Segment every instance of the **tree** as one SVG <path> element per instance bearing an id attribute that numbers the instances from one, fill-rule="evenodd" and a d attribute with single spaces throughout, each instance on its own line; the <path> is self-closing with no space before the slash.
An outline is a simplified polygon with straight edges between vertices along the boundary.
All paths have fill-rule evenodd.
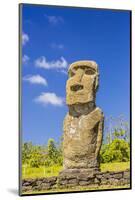
<path id="1" fill-rule="evenodd" d="M 22 147 L 22 163 L 25 164 L 29 164 L 30 160 L 32 156 L 32 146 L 33 148 L 32 142 L 27 143 L 29 142 L 27 142 L 23 144 Z"/>
<path id="2" fill-rule="evenodd" d="M 104 131 L 104 135 L 106 136 L 102 139 L 104 139 L 103 143 L 105 143 L 110 144 L 113 140 L 117 138 L 122 139 L 123 139 L 129 143 L 130 143 L 130 138 L 129 127 L 129 123 L 126 121 L 124 116 L 122 115 L 120 115 L 116 118 L 115 118 L 111 116 L 107 118 L 105 118 Z"/>
<path id="3" fill-rule="evenodd" d="M 102 163 L 111 162 L 124 162 L 129 161 L 130 157 L 130 148 L 129 143 L 124 140 L 125 139 L 119 139 L 117 138 L 113 140 L 111 144 L 107 144 L 102 147 L 100 153 L 100 160 Z"/>
<path id="4" fill-rule="evenodd" d="M 60 143 L 59 141 L 57 149 L 58 153 L 58 157 L 57 161 L 59 165 L 63 165 L 63 134 L 60 138 Z"/>
<path id="5" fill-rule="evenodd" d="M 37 145 L 33 146 L 32 151 L 32 153 L 30 161 L 30 166 L 32 167 L 36 167 L 37 168 L 42 164 L 43 154 L 41 153 L 42 149 L 42 147 L 40 146 L 35 146 Z"/>
<path id="6" fill-rule="evenodd" d="M 48 161 L 49 165 L 57 164 L 58 153 L 56 145 L 54 139 L 50 138 L 48 141 L 47 147 L 48 157 Z"/>

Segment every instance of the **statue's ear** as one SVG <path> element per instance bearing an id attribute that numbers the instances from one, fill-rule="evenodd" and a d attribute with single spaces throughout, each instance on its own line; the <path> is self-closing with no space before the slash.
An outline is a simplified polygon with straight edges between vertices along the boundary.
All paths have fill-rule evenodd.
<path id="1" fill-rule="evenodd" d="M 99 74 L 96 75 L 95 86 L 95 90 L 97 90 L 99 85 Z"/>
<path id="2" fill-rule="evenodd" d="M 71 75 L 71 69 L 68 73 L 68 76 L 70 79 Z"/>

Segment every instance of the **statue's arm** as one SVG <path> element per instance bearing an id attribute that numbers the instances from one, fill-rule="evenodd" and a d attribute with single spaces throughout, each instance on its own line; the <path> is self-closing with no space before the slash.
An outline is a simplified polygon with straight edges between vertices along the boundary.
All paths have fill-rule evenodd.
<path id="1" fill-rule="evenodd" d="M 69 117 L 69 113 L 67 113 L 63 121 L 63 134 L 65 132 L 67 123 Z"/>
<path id="2" fill-rule="evenodd" d="M 101 147 L 103 135 L 104 121 L 104 116 L 102 116 L 99 122 L 98 127 L 98 133 L 97 137 L 96 150 L 95 154 L 96 156 L 97 157 L 99 153 Z"/>

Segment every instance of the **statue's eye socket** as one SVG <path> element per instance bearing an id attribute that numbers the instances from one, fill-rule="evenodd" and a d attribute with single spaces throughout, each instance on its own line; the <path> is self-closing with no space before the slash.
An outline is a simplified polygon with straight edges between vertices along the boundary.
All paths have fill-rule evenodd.
<path id="1" fill-rule="evenodd" d="M 69 77 L 73 77 L 75 74 L 75 72 L 74 74 L 71 70 L 69 73 Z"/>
<path id="2" fill-rule="evenodd" d="M 94 71 L 91 70 L 87 70 L 86 69 L 85 74 L 90 75 L 94 75 Z"/>

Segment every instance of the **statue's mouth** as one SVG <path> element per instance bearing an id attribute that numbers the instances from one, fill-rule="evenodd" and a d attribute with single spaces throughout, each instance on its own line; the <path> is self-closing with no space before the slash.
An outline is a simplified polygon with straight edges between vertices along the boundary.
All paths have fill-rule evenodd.
<path id="1" fill-rule="evenodd" d="M 77 84 L 75 84 L 70 87 L 71 89 L 71 91 L 75 91 L 75 92 L 83 89 L 83 85 Z"/>

